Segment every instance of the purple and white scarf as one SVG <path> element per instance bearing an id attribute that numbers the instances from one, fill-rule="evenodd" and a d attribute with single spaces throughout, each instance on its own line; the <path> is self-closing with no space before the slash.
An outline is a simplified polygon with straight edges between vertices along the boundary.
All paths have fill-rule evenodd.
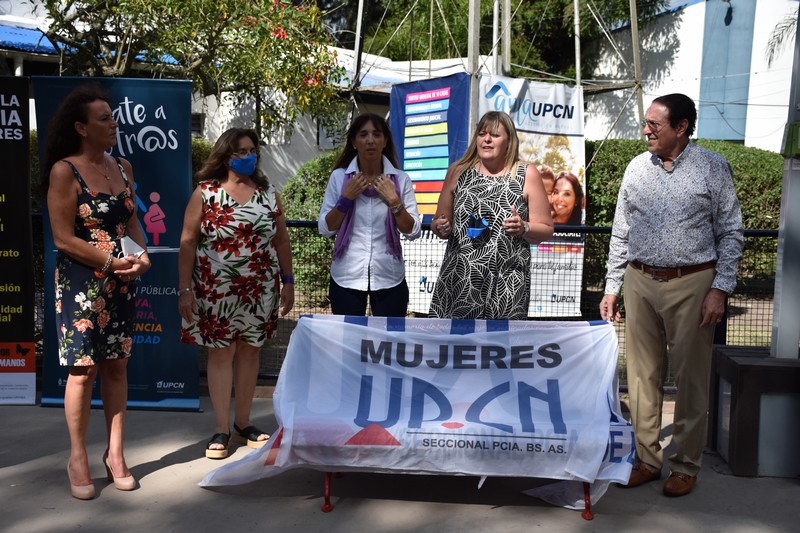
<path id="1" fill-rule="evenodd" d="M 341 258 L 349 244 L 356 207 L 356 203 L 354 202 L 352 208 L 345 213 L 344 218 L 337 234 L 333 255 L 334 260 Z M 387 215 L 385 225 L 385 231 L 388 244 L 388 249 L 387 253 L 399 260 L 402 260 L 402 250 L 395 220 L 390 211 L 387 211 Z M 372 198 L 380 195 L 373 187 L 369 187 L 362 192 L 363 195 Z M 402 198 L 396 176 L 390 173 L 388 176 L 394 184 L 397 195 Z M 348 173 L 345 177 L 340 194 L 343 194 L 348 182 L 356 173 Z"/>

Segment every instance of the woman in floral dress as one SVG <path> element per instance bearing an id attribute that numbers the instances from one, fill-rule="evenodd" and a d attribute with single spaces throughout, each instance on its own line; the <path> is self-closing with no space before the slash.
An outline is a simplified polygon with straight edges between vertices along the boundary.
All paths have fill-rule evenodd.
<path id="1" fill-rule="evenodd" d="M 90 500 L 95 494 L 86 451 L 86 441 L 93 384 L 98 373 L 101 377 L 101 395 L 108 431 L 108 445 L 103 460 L 109 478 L 119 490 L 132 490 L 137 485 L 124 460 L 123 437 L 127 398 L 127 360 L 131 354 L 134 311 L 134 280 L 150 268 L 148 254 L 123 256 L 120 240 L 127 235 L 145 249 L 145 240 L 136 217 L 133 174 L 129 161 L 108 155 L 107 151 L 116 144 L 117 124 L 112 115 L 109 96 L 95 84 L 81 86 L 70 93 L 55 114 L 48 128 L 45 169 L 48 211 L 55 245 L 58 250 L 56 273 L 56 306 L 60 364 L 69 367 L 64 402 L 71 446 L 67 470 L 73 497 Z"/>
<path id="2" fill-rule="evenodd" d="M 207 379 L 216 421 L 215 433 L 206 445 L 205 457 L 219 459 L 227 457 L 230 437 L 230 408 L 232 385 L 236 387 L 233 427 L 237 437 L 256 449 L 265 444 L 270 436 L 250 423 L 250 411 L 257 381 L 260 348 L 276 331 L 279 304 L 282 316 L 290 311 L 294 303 L 294 288 L 291 249 L 282 206 L 277 192 L 258 168 L 258 138 L 253 130 L 234 128 L 222 134 L 197 177 L 201 180 L 186 209 L 179 253 L 179 309 L 182 319 L 182 342 L 206 346 L 208 350 Z"/>

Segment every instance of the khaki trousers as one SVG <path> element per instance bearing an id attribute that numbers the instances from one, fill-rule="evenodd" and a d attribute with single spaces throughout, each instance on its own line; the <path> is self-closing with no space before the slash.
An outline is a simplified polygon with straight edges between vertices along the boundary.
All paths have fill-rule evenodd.
<path id="1" fill-rule="evenodd" d="M 669 459 L 670 470 L 695 476 L 700 469 L 704 445 L 707 416 L 710 372 L 714 326 L 699 327 L 702 317 L 702 304 L 715 276 L 715 269 L 710 269 L 665 281 L 658 281 L 630 266 L 626 270 L 624 280 L 624 301 L 626 312 L 626 337 L 627 371 L 632 423 L 635 434 L 637 457 L 652 470 L 660 472 L 663 464 L 663 453 L 659 442 L 662 418 L 663 384 L 668 368 L 668 357 L 671 364 L 677 388 L 672 436 L 676 451 Z"/>

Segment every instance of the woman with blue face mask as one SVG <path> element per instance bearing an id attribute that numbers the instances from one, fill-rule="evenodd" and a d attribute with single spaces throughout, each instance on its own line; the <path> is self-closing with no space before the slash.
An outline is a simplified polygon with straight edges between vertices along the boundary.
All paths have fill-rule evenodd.
<path id="1" fill-rule="evenodd" d="M 216 423 L 213 436 L 206 446 L 205 457 L 216 459 L 227 458 L 231 432 L 230 409 L 232 386 L 236 388 L 233 425 L 235 437 L 253 448 L 260 448 L 270 436 L 250 423 L 250 412 L 258 376 L 260 347 L 276 333 L 278 313 L 287 314 L 294 305 L 294 285 L 291 250 L 283 209 L 277 192 L 258 167 L 258 138 L 253 130 L 232 128 L 221 135 L 197 177 L 200 181 L 186 208 L 180 245 L 178 302 L 182 323 L 181 342 L 206 346 L 208 350 L 207 380 Z"/>

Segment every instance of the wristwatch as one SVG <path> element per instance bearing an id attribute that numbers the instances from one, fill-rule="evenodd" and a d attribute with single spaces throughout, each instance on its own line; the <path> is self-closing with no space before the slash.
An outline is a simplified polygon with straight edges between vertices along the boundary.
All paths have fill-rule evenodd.
<path id="1" fill-rule="evenodd" d="M 397 214 L 403 209 L 404 209 L 404 206 L 402 202 L 397 205 L 392 207 L 390 207 L 392 214 L 396 215 Z"/>

